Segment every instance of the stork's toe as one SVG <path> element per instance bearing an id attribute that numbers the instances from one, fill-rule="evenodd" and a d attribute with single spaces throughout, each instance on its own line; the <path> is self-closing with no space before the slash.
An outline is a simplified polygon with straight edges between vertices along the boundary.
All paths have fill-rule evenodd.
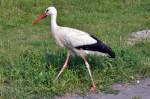
<path id="1" fill-rule="evenodd" d="M 95 83 L 93 86 L 92 84 L 90 91 L 95 93 L 97 91 Z"/>

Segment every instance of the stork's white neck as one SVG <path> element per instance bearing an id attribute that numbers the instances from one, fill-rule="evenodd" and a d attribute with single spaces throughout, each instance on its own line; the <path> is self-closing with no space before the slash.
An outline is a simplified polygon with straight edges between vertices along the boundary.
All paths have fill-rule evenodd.
<path id="1" fill-rule="evenodd" d="M 58 26 L 57 23 L 57 14 L 53 14 L 52 16 L 51 14 L 51 30 L 53 30 Z"/>

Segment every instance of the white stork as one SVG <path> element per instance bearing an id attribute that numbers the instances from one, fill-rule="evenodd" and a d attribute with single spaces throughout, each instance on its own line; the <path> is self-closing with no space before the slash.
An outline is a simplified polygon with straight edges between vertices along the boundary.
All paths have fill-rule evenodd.
<path id="1" fill-rule="evenodd" d="M 91 34 L 86 33 L 86 32 L 71 28 L 67 27 L 58 26 L 56 21 L 57 15 L 57 11 L 55 7 L 48 7 L 45 12 L 35 19 L 32 24 L 34 25 L 36 23 L 42 19 L 48 16 L 51 16 L 51 31 L 53 35 L 56 40 L 57 44 L 61 46 L 62 47 L 66 47 L 68 50 L 67 57 L 65 62 L 62 68 L 55 79 L 56 80 L 58 79 L 61 74 L 67 66 L 69 58 L 72 52 L 73 53 L 81 57 L 84 61 L 89 73 L 92 83 L 91 91 L 96 91 L 96 86 L 93 79 L 91 72 L 90 67 L 87 61 L 86 57 L 88 53 L 86 52 L 90 51 L 95 52 L 100 52 L 108 55 L 112 58 L 115 58 L 115 54 L 110 47 L 109 47 L 95 37 L 90 35 Z"/>

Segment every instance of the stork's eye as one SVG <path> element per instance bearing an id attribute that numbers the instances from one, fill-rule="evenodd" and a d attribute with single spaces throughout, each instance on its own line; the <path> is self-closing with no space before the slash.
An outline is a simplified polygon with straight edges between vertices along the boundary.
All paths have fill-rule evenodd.
<path id="1" fill-rule="evenodd" d="M 50 10 L 46 9 L 46 13 L 47 12 Z"/>

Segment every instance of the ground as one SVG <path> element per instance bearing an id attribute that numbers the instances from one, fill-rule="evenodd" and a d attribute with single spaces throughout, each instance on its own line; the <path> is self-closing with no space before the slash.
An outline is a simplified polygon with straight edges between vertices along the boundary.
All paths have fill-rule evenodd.
<path id="1" fill-rule="evenodd" d="M 59 97 L 57 96 L 56 95 L 55 99 L 150 99 L 150 78 L 148 78 L 141 80 L 137 80 L 137 81 L 133 83 L 133 82 L 129 84 L 113 84 L 111 89 L 108 90 L 104 92 L 93 93 L 89 93 L 85 95 L 75 94 L 71 94 Z"/>
<path id="2" fill-rule="evenodd" d="M 127 43 L 131 45 L 135 45 L 133 44 L 143 41 L 141 40 L 149 39 L 150 37 L 150 30 L 141 30 L 143 31 L 139 31 L 131 33 L 128 38 Z"/>
<path id="3" fill-rule="evenodd" d="M 111 85 L 115 83 L 128 83 L 134 81 L 141 78 L 150 77 L 150 39 L 145 39 L 132 45 L 127 43 L 128 37 L 134 32 L 150 29 L 150 0 L 57 0 L 53 1 L 53 5 L 51 0 L 0 0 L 0 69 L 0 98 L 10 98 L 12 97 L 21 99 L 22 98 L 42 98 L 46 97 L 51 98 L 54 96 L 63 95 L 66 93 L 80 92 L 79 93 L 85 95 L 89 90 L 91 83 L 86 67 L 80 57 L 72 57 L 68 67 L 57 82 L 53 83 L 54 79 L 58 73 L 63 63 L 66 56 L 67 49 L 64 49 L 57 46 L 51 34 L 49 26 L 50 16 L 40 22 L 36 25 L 32 27 L 32 21 L 48 7 L 52 5 L 56 7 L 58 11 L 58 15 L 57 22 L 59 25 L 64 26 L 75 28 L 85 31 L 95 36 L 111 47 L 115 52 L 117 57 L 113 59 L 106 57 L 92 55 L 88 57 L 88 61 L 91 66 L 92 73 L 98 90 L 102 91 L 110 88 Z"/>

